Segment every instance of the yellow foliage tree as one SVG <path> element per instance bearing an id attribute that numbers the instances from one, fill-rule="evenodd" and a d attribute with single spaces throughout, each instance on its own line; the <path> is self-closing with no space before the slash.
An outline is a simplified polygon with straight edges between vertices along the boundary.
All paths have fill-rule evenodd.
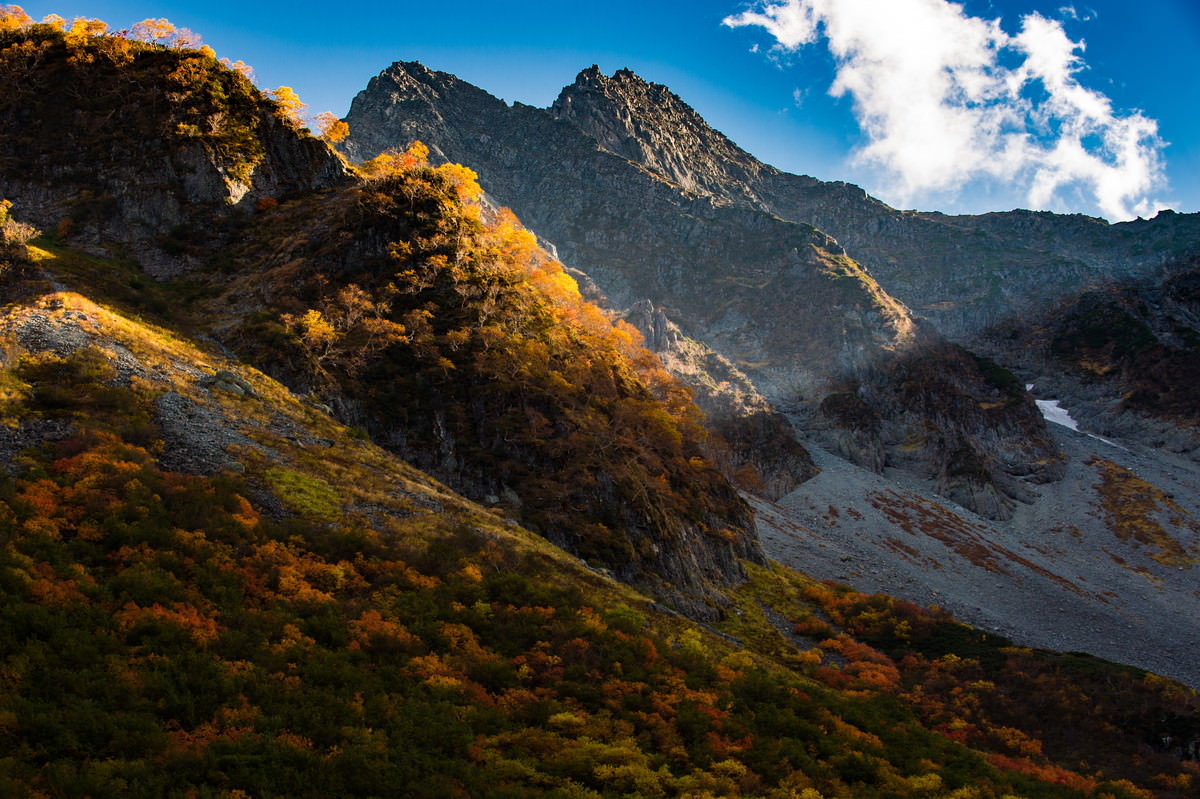
<path id="1" fill-rule="evenodd" d="M 226 57 L 220 59 L 220 63 L 244 76 L 248 80 L 253 81 L 254 77 L 254 73 L 253 68 L 241 60 L 233 61 Z"/>
<path id="2" fill-rule="evenodd" d="M 348 124 L 336 117 L 333 113 L 327 111 L 316 115 L 314 122 L 319 138 L 331 144 L 336 144 L 346 139 L 350 131 Z"/>
<path id="3" fill-rule="evenodd" d="M 87 38 L 104 35 L 108 29 L 108 25 L 101 20 L 80 17 L 73 20 L 67 34 L 68 40 L 76 42 Z"/>
<path id="4" fill-rule="evenodd" d="M 319 310 L 310 309 L 298 317 L 285 313 L 281 318 L 286 329 L 297 337 L 306 354 L 319 366 L 330 355 L 341 336 Z"/>
<path id="5" fill-rule="evenodd" d="M 482 194 L 482 189 L 478 182 L 478 174 L 468 167 L 454 163 L 447 163 L 437 167 L 437 171 L 449 180 L 456 192 L 459 200 L 465 204 L 476 203 Z"/>
<path id="6" fill-rule="evenodd" d="M 0 5 L 0 32 L 20 30 L 34 23 L 32 19 L 21 7 L 16 5 Z"/>
<path id="7" fill-rule="evenodd" d="M 389 304 L 386 297 L 377 300 L 357 285 L 352 284 L 339 290 L 334 297 L 321 303 L 319 308 L 308 310 L 299 317 L 287 313 L 280 316 L 285 329 L 296 338 L 303 352 L 318 373 L 324 372 L 326 362 L 350 374 L 355 374 L 363 368 L 372 356 L 395 342 L 406 339 L 407 327 L 387 319 Z"/>
<path id="8" fill-rule="evenodd" d="M 420 168 L 428 166 L 428 147 L 418 140 L 413 142 L 406 151 L 388 150 L 373 158 L 368 160 L 358 167 L 358 172 L 360 176 L 368 180 L 381 180 L 391 176 L 405 173 L 415 168 Z"/>
<path id="9" fill-rule="evenodd" d="M 279 114 L 294 127 L 300 128 L 303 124 L 303 112 L 307 107 L 291 87 L 281 86 L 265 93 L 277 102 Z"/>

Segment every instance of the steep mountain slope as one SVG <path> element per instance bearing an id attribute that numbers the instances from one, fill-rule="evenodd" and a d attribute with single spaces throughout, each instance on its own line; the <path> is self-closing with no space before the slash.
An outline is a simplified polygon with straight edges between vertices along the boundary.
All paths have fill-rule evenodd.
<path id="1" fill-rule="evenodd" d="M 754 211 L 808 207 L 841 224 L 856 241 L 875 242 L 896 275 L 901 268 L 932 292 L 952 280 L 998 286 L 1018 298 L 974 312 L 957 300 L 945 310 L 980 328 L 1010 309 L 1040 307 L 1101 277 L 1167 263 L 1167 282 L 1117 294 L 1100 288 L 1069 312 L 1036 313 L 973 339 L 1048 397 L 1061 398 L 1086 421 L 1184 452 L 1195 449 L 1190 421 L 1120 410 L 1149 401 L 1178 408 L 1190 386 L 1186 362 L 1192 317 L 1186 269 L 1165 260 L 1186 249 L 1192 216 L 1164 214 L 1152 222 L 1110 226 L 1096 220 L 1019 212 L 964 219 L 893 211 L 851 187 L 785 175 L 755 161 L 710 128 L 670 92 L 623 71 L 610 78 L 587 69 L 549 111 L 506 105 L 448 75 L 399 63 L 377 77 L 351 110 L 359 153 L 410 137 L 423 139 L 495 179 L 495 195 L 523 212 L 619 304 L 636 300 L 632 316 L 671 363 L 670 317 L 732 359 L 793 421 L 827 472 L 778 499 L 781 511 L 760 504 L 759 528 L 769 555 L 821 575 L 910 599 L 949 606 L 976 623 L 1005 630 L 1024 643 L 1077 649 L 1157 669 L 1198 684 L 1190 653 L 1200 633 L 1195 622 L 1196 474 L 1184 461 L 1160 470 L 1150 449 L 1132 463 L 1104 442 L 1084 437 L 1048 439 L 1040 424 L 1012 411 L 1032 408 L 1019 379 L 992 360 L 945 347 L 933 351 L 875 334 L 875 341 L 896 351 L 866 367 L 871 347 L 852 347 L 856 332 L 869 341 L 877 328 L 850 313 L 831 318 L 830 307 L 871 308 L 857 293 L 869 279 L 855 264 L 840 277 L 845 296 L 831 297 L 802 270 L 767 276 L 753 272 L 754 259 L 770 258 L 770 232 L 790 224 Z M 789 402 L 800 384 L 780 385 L 790 349 L 814 372 L 832 372 L 839 340 L 863 360 L 840 363 L 855 379 L 821 387 L 818 379 L 803 384 L 807 402 Z M 925 333 L 875 287 L 878 307 L 893 307 L 914 340 Z M 1144 632 L 1144 647 L 1123 646 L 1132 629 Z M 1089 260 L 1055 266 L 1072 247 Z M 1179 555 L 1161 563 L 1149 554 L 1156 548 Z M 691 363 L 674 365 L 680 374 L 697 374 Z M 1003 268 L 975 260 L 984 251 Z M 786 535 L 772 532 L 776 511 Z"/>
<path id="2" fill-rule="evenodd" d="M 815 224 L 835 234 L 885 287 L 959 340 L 969 341 L 1027 378 L 1041 396 L 1059 398 L 1086 428 L 1126 442 L 1117 447 L 1060 428 L 1057 441 L 1067 457 L 1064 479 L 1035 487 L 1006 523 L 977 518 L 892 470 L 883 481 L 825 455 L 819 441 L 807 442 L 825 472 L 781 501 L 782 508 L 759 507 L 760 532 L 769 555 L 824 577 L 948 607 L 966 619 L 1032 644 L 1085 651 L 1167 672 L 1196 686 L 1200 680 L 1190 653 L 1200 644 L 1194 578 L 1198 549 L 1195 465 L 1129 441 L 1182 452 L 1196 451 L 1194 393 L 1196 322 L 1194 261 L 1179 255 L 1200 247 L 1200 216 L 1162 213 L 1155 220 L 1113 225 L 1084 217 L 1025 212 L 959 217 L 896 211 L 843 184 L 828 184 L 776 172 L 731 145 L 670 92 L 623 70 L 610 78 L 589 69 L 549 109 L 611 149 L 686 190 Z"/>
<path id="3" fill-rule="evenodd" d="M 1023 211 L 960 216 L 894 210 L 854 186 L 788 174 L 762 163 L 727 140 L 666 87 L 647 82 L 626 69 L 607 77 L 594 67 L 581 73 L 548 110 L 554 116 L 567 120 L 607 148 L 685 190 L 726 202 L 764 210 L 779 217 L 811 224 L 835 237 L 887 290 L 915 312 L 932 320 L 942 333 L 968 346 L 978 344 L 976 335 L 995 322 L 1052 308 L 1058 301 L 1098 282 L 1159 273 L 1168 262 L 1200 248 L 1200 214 L 1162 213 L 1154 219 L 1112 225 L 1095 218 Z"/>
<path id="4" fill-rule="evenodd" d="M 706 414 L 706 425 L 711 432 L 710 454 L 741 489 L 770 500 L 783 497 L 818 471 L 806 449 L 796 439 L 791 424 L 783 414 L 775 410 L 744 373 L 727 359 L 701 343 L 687 337 L 666 315 L 663 309 L 653 307 L 648 300 L 634 304 L 626 318 L 641 332 L 647 347 L 656 354 L 667 370 L 691 390 L 698 407 Z"/>
<path id="5" fill-rule="evenodd" d="M 39 55 L 22 74 L 24 90 L 4 97 L 0 134 L 11 157 L 32 167 L 0 181 L 18 208 L 29 200 L 40 223 L 49 223 L 70 242 L 121 244 L 158 276 L 190 268 L 188 279 L 198 285 L 193 310 L 219 324 L 213 333 L 295 387 L 314 392 L 383 442 L 478 501 L 487 499 L 557 542 L 698 617 L 719 618 L 724 589 L 744 578 L 740 560 L 762 561 L 746 504 L 703 456 L 697 410 L 671 380 L 635 363 L 643 355 L 630 336 L 580 297 L 573 281 L 540 251 L 512 216 L 484 214 L 473 174 L 459 166 L 429 167 L 419 153 L 376 163 L 369 180 L 353 179 L 325 144 L 298 130 L 272 102 L 210 56 L 103 37 L 72 40 L 48 26 L 38 26 L 0 50 L 0 62 L 15 70 L 31 46 Z M 76 115 L 118 120 L 137 111 L 138 128 L 113 128 L 107 151 L 67 148 L 53 164 L 44 151 L 66 138 L 53 135 L 77 88 L 110 80 L 126 88 L 121 92 L 96 92 Z M 194 193 L 190 175 L 140 169 L 141 158 L 155 164 L 195 154 L 214 175 L 228 154 L 258 154 L 238 190 L 270 200 L 245 209 L 233 195 Z M 112 192 L 103 221 L 89 228 L 62 223 L 84 190 L 59 175 L 80 173 Z M 181 219 L 141 214 L 171 197 L 182 198 Z M 247 134 L 232 152 L 219 137 L 230 130 Z M 41 119 L 40 137 L 27 136 L 21 119 Z M 188 243 L 169 253 L 166 243 L 183 237 Z M 203 231 L 194 242 L 179 229 Z M 218 134 L 194 136 L 188 125 Z M 288 183 L 275 176 L 309 176 Z M 226 104 L 205 105 L 211 95 Z M 110 226 L 126 230 L 107 238 Z"/>
<path id="6" fill-rule="evenodd" d="M 992 332 L 987 345 L 1029 377 L 1041 395 L 1055 397 L 1070 407 L 1078 424 L 1104 436 L 1119 436 L 1180 452 L 1194 452 L 1198 446 L 1197 427 L 1200 423 L 1200 402 L 1194 377 L 1200 364 L 1200 295 L 1197 291 L 1200 261 L 1193 258 L 1170 264 L 1165 277 L 1132 278 L 1091 289 L 1069 299 L 1042 316 L 1031 317 L 1024 325 L 1005 325 Z"/>
<path id="7" fill-rule="evenodd" d="M 203 256 L 227 241 L 231 230 L 260 199 L 331 186 L 347 178 L 345 167 L 323 144 L 310 137 L 282 135 L 289 122 L 243 75 L 194 50 L 186 55 L 109 36 L 70 39 L 51 26 L 36 26 L 5 42 L 0 74 L 5 90 L 0 97 L 0 195 L 18 204 L 26 221 L 70 236 L 75 241 L 128 247 L 153 275 L 174 275 L 195 267 Z"/>
<path id="8" fill-rule="evenodd" d="M 512 206 L 539 233 L 554 241 L 567 263 L 588 273 L 617 308 L 648 298 L 694 338 L 714 348 L 747 374 L 768 399 L 795 409 L 806 426 L 827 431 L 827 441 L 857 462 L 877 470 L 890 463 L 936 478 L 941 490 L 989 516 L 1007 517 L 1023 494 L 1021 479 L 1051 479 L 1055 472 L 1053 447 L 1031 402 L 1018 391 L 1010 394 L 1005 380 L 919 324 L 832 240 L 812 227 L 686 189 L 648 167 L 609 150 L 569 121 L 521 104 L 511 107 L 447 74 L 432 72 L 418 64 L 397 63 L 372 81 L 351 107 L 349 153 L 363 158 L 419 138 L 445 157 L 478 168 L 493 197 Z M 713 142 L 703 140 L 687 151 L 700 151 Z M 682 170 L 683 157 L 670 161 Z M 687 179 L 702 186 L 702 176 Z"/>
<path id="9" fill-rule="evenodd" d="M 5 283 L 0 318 L 0 419 L 6 458 L 0 476 L 0 706 L 6 749 L 0 780 L 6 795 L 140 795 L 377 796 L 401 789 L 410 796 L 656 795 L 921 797 L 933 795 L 1182 797 L 1200 770 L 1189 753 L 1200 739 L 1200 699 L 1168 681 L 1112 666 L 1003 646 L 947 619 L 876 597 L 831 590 L 781 569 L 753 567 L 721 634 L 683 620 L 520 527 L 456 495 L 257 371 L 62 287 L 64 282 L 93 285 L 102 297 L 122 282 L 92 278 L 98 266 L 124 275 L 128 267 L 61 248 L 33 248 L 34 277 Z M 988 684 L 1026 699 L 1017 706 L 978 693 Z M 785 618 L 821 639 L 819 647 L 790 631 Z"/>
<path id="10" fill-rule="evenodd" d="M 525 506 L 479 506 L 367 440 L 367 432 L 437 463 L 451 476 L 525 467 L 531 480 L 556 478 L 488 434 L 487 420 L 554 401 L 552 422 L 572 427 L 538 436 L 563 448 L 562 458 L 585 457 L 589 414 L 602 414 L 617 457 L 660 468 L 672 490 L 726 490 L 700 458 L 676 464 L 690 407 L 670 383 L 642 384 L 643 366 L 618 357 L 624 331 L 585 302 L 510 217 L 480 208 L 472 175 L 460 166 L 429 167 L 415 150 L 373 165 L 370 177 L 280 197 L 239 218 L 197 207 L 196 225 L 230 219 L 223 244 L 185 278 L 154 282 L 136 260 L 87 254 L 50 235 L 25 246 L 30 230 L 0 218 L 0 739 L 0 792 L 14 796 L 535 796 L 1063 797 L 1183 799 L 1199 779 L 1200 712 L 1195 693 L 1161 678 L 1097 661 L 1025 650 L 906 604 L 819 585 L 785 569 L 741 561 L 740 584 L 721 586 L 732 611 L 712 628 L 680 617 L 523 527 Z M 649 511 L 671 530 L 702 523 L 709 506 L 671 499 L 654 480 L 633 497 L 619 487 L 601 499 Z M 645 536 L 628 519 L 624 534 L 682 555 L 744 548 L 733 528 L 681 542 Z M 38 67 L 83 71 L 108 40 L 80 40 Z M 81 243 L 161 257 L 148 232 L 110 242 L 101 227 Z M 201 54 L 133 44 L 129 53 L 182 63 Z M 70 202 L 70 187 L 23 183 L 24 196 Z M 172 187 L 133 184 L 111 196 L 118 207 Z M 291 381 L 292 390 L 233 356 L 214 335 Z M 591 399 L 563 384 L 570 368 L 594 371 Z M 317 148 L 303 133 L 280 125 L 276 147 Z M 0 28 L 0 61 L 26 38 Z M 419 416 L 428 405 L 445 412 L 446 425 L 429 427 Z M 405 411 L 388 417 L 370 406 L 382 395 Z M 630 552 L 644 570 L 662 553 Z M 461 428 L 457 446 L 429 444 Z M 55 30 L 41 25 L 30 36 L 51 42 Z M 27 95 L 28 118 L 39 114 L 37 94 Z M 340 405 L 339 422 L 316 399 Z"/>
<path id="11" fill-rule="evenodd" d="M 937 604 L 981 629 L 1004 635 L 1023 645 L 1087 653 L 1169 675 L 1192 686 L 1200 686 L 1200 667 L 1192 654 L 1200 644 L 1195 576 L 1200 556 L 1200 468 L 1179 457 L 1138 447 L 1131 451 L 1056 425 L 1056 436 L 1067 457 L 1064 479 L 1039 487 L 1037 502 L 1020 506 L 1012 519 L 1004 523 L 983 519 L 929 492 L 924 486 L 871 475 L 813 446 L 822 473 L 777 503 L 755 503 L 760 536 L 768 556 L 811 575 L 925 604 Z"/>

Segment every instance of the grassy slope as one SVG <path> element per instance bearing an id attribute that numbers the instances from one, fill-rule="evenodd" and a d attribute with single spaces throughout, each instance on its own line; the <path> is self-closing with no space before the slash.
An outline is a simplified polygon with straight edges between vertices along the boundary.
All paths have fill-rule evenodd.
<path id="1" fill-rule="evenodd" d="M 0 486 L 2 666 L 0 779 L 8 795 L 372 796 L 402 791 L 410 795 L 963 797 L 1146 796 L 1140 789 L 1069 770 L 1015 732 L 1007 745 L 957 734 L 965 723 L 984 729 L 990 718 L 969 701 L 938 726 L 923 721 L 947 710 L 932 698 L 957 696 L 952 671 L 971 666 L 969 640 L 925 653 L 944 691 L 924 693 L 917 679 L 900 679 L 896 660 L 838 630 L 867 631 L 877 643 L 904 618 L 922 630 L 929 625 L 876 599 L 864 621 L 853 595 L 830 591 L 786 570 L 753 568 L 721 636 L 668 613 L 541 539 L 458 497 L 297 398 L 262 374 L 197 347 L 177 331 L 142 322 L 75 293 L 36 288 L 4 311 L 5 425 L 68 420 L 68 435 L 26 451 Z M 169 391 L 193 401 L 252 442 L 228 448 L 237 467 L 201 476 L 166 473 L 155 463 L 164 446 L 154 402 Z M 44 317 L 50 330 L 83 330 L 75 354 L 63 357 L 19 343 L 33 317 Z M 107 264 L 69 251 L 38 251 L 39 262 L 68 284 Z M 200 376 L 222 368 L 237 371 L 254 389 L 251 397 L 203 387 Z M 834 622 L 818 649 L 790 628 L 822 617 Z M 1187 770 L 1155 784 L 1160 796 L 1180 796 Z M 982 678 L 958 687 L 977 692 Z"/>

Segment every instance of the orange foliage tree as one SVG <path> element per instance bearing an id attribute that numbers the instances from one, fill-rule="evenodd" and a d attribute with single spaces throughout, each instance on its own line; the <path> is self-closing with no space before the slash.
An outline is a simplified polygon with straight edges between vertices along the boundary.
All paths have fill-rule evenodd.
<path id="1" fill-rule="evenodd" d="M 0 32 L 21 30 L 33 24 L 33 19 L 25 12 L 21 6 L 15 5 L 0 5 Z"/>

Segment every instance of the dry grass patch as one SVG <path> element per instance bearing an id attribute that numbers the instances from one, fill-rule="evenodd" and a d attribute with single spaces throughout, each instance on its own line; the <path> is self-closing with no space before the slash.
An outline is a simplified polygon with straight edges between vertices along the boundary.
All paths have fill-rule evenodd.
<path id="1" fill-rule="evenodd" d="M 1097 488 L 1106 522 L 1115 535 L 1123 541 L 1131 541 L 1149 550 L 1149 557 L 1164 566 L 1190 567 L 1200 562 L 1200 555 L 1194 546 L 1186 546 L 1170 533 L 1163 523 L 1164 516 L 1169 525 L 1178 530 L 1187 530 L 1194 534 L 1200 531 L 1200 523 L 1162 490 L 1115 463 L 1098 457 L 1093 457 L 1087 463 L 1095 468 L 1100 478 Z"/>

